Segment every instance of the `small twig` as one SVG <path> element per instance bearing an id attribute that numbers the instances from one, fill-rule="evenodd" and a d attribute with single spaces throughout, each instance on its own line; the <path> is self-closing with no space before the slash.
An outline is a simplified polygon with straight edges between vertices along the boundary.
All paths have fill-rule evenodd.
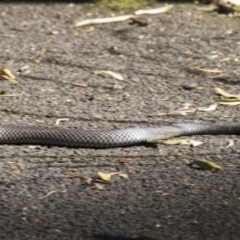
<path id="1" fill-rule="evenodd" d="M 49 192 L 45 195 L 41 196 L 36 199 L 41 200 L 47 197 L 56 192 L 64 193 L 68 192 L 65 190 L 54 190 Z"/>

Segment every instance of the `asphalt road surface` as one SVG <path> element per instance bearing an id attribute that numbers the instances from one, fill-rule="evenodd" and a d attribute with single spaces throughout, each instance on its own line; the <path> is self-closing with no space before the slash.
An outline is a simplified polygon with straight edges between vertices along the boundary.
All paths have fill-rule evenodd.
<path id="1" fill-rule="evenodd" d="M 20 124 L 46 126 L 55 126 L 57 120 L 65 119 L 59 122 L 59 127 L 86 129 L 108 129 L 134 127 L 159 126 L 185 122 L 228 122 L 239 121 L 239 106 L 230 106 L 220 105 L 213 111 L 202 111 L 188 112 L 184 115 L 165 114 L 191 103 L 191 108 L 206 107 L 219 101 L 220 97 L 214 93 L 214 87 L 219 87 L 230 93 L 240 93 L 239 76 L 240 47 L 239 21 L 224 15 L 199 11 L 192 5 L 177 5 L 167 13 L 141 17 L 148 22 L 148 26 L 140 26 L 129 21 L 91 26 L 78 29 L 73 27 L 76 21 L 90 18 L 111 16 L 111 12 L 77 4 L 57 3 L 48 4 L 38 3 L 0 3 L 0 64 L 18 74 L 19 81 L 24 90 L 24 95 L 17 97 L 0 97 L 1 124 Z M 1 160 L 0 165 L 0 240 L 38 239 L 105 240 L 111 239 L 132 240 L 177 240 L 239 239 L 240 231 L 240 159 L 239 136 L 219 136 L 193 136 L 189 139 L 203 141 L 202 145 L 196 147 L 176 145 L 138 146 L 127 148 L 105 149 L 71 149 L 55 147 L 0 145 Z M 95 177 L 99 171 L 109 173 L 122 171 L 128 175 L 128 179 L 116 175 L 112 176 L 111 184 L 90 185 L 78 176 Z M 201 159 L 208 159 L 222 166 L 222 171 L 212 173 L 190 168 L 186 163 Z M 21 93 L 20 86 L 1 80 L 0 93 Z M 93 72 L 109 70 L 123 75 L 124 80 L 119 80 L 107 74 L 97 74 Z M 230 140 L 235 144 L 227 148 Z"/>

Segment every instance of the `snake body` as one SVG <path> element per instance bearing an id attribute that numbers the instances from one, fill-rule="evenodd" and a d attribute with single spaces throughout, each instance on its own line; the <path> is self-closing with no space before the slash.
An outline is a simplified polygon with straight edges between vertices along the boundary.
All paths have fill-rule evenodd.
<path id="1" fill-rule="evenodd" d="M 85 130 L 65 129 L 56 127 L 52 128 L 33 126 L 4 125 L 0 126 L 0 144 L 22 144 L 41 145 L 65 147 L 69 147 L 102 148 L 106 148 L 128 146 L 150 142 L 159 142 L 157 141 L 180 136 L 201 135 L 205 134 L 209 135 L 216 134 L 240 134 L 240 122 L 235 123 L 215 124 L 193 124 L 195 123 L 177 124 L 153 128 L 131 128 L 116 130 Z"/>

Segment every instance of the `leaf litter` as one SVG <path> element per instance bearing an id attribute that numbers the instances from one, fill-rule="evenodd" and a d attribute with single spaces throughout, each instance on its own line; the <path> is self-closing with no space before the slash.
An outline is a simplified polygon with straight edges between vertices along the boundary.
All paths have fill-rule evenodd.
<path id="1" fill-rule="evenodd" d="M 228 148 L 232 146 L 234 146 L 234 140 L 230 139 L 228 145 L 225 147 Z"/>
<path id="2" fill-rule="evenodd" d="M 162 141 L 163 144 L 172 145 L 187 145 L 195 147 L 200 145 L 204 143 L 203 142 L 189 139 L 170 139 Z"/>
<path id="3" fill-rule="evenodd" d="M 193 69 L 203 72 L 210 73 L 223 73 L 224 71 L 217 69 L 206 69 L 199 67 L 194 67 Z"/>
<path id="4" fill-rule="evenodd" d="M 118 16 L 116 17 L 103 18 L 87 19 L 82 21 L 78 21 L 75 25 L 75 27 L 80 27 L 88 25 L 97 24 L 111 23 L 116 22 L 120 22 L 125 21 L 131 19 L 136 19 L 136 16 L 140 15 L 149 14 L 158 14 L 166 12 L 172 9 L 173 7 L 173 5 L 166 5 L 166 6 L 159 8 L 156 9 L 140 10 L 135 11 L 134 14 Z"/>
<path id="5" fill-rule="evenodd" d="M 67 176 L 74 178 L 78 178 L 86 182 L 87 184 L 92 186 L 100 190 L 103 190 L 105 184 L 110 184 L 111 178 L 113 175 L 117 175 L 123 178 L 128 178 L 128 175 L 126 173 L 122 172 L 118 172 L 108 173 L 98 172 L 97 175 L 99 176 L 92 178 L 87 176 L 83 176 L 74 174 L 65 173 L 65 175 L 69 175 Z"/>
<path id="6" fill-rule="evenodd" d="M 182 107 L 177 109 L 169 112 L 167 113 L 161 113 L 148 115 L 148 117 L 157 116 L 167 115 L 170 116 L 174 115 L 181 116 L 186 116 L 190 114 L 190 113 L 194 113 L 198 111 L 204 111 L 206 112 L 215 111 L 218 105 L 219 104 L 215 104 L 217 103 L 211 105 L 207 107 L 191 107 L 190 108 L 191 104 L 187 103 Z"/>
<path id="7" fill-rule="evenodd" d="M 214 88 L 216 89 L 214 89 L 216 93 L 226 98 L 220 100 L 219 103 L 220 104 L 225 105 L 229 105 L 233 106 L 240 105 L 240 95 L 238 94 L 232 94 L 228 93 L 222 89 L 217 87 Z"/>
<path id="8" fill-rule="evenodd" d="M 0 75 L 1 79 L 10 81 L 11 82 L 16 83 L 18 82 L 15 75 L 8 69 L 2 66 L 1 68 L 0 66 Z"/>
<path id="9" fill-rule="evenodd" d="M 194 165 L 201 169 L 206 171 L 210 171 L 214 170 L 217 171 L 222 170 L 222 167 L 216 163 L 212 161 L 204 159 L 200 159 L 202 160 L 197 160 L 193 161 L 187 165 L 191 166 L 189 167 L 193 167 Z"/>
<path id="10" fill-rule="evenodd" d="M 114 78 L 118 80 L 123 81 L 124 79 L 124 77 L 120 74 L 113 71 L 101 70 L 99 71 L 94 71 L 94 74 L 101 75 L 109 75 Z"/>
<path id="11" fill-rule="evenodd" d="M 55 125 L 59 126 L 58 125 L 61 123 L 59 122 L 65 121 L 69 121 L 71 119 L 67 118 L 59 118 L 61 119 L 57 119 L 55 123 Z"/>
<path id="12" fill-rule="evenodd" d="M 108 173 L 98 172 L 98 175 L 100 179 L 106 182 L 110 182 L 111 181 L 111 177 L 114 175 L 118 175 L 124 178 L 128 178 L 128 175 L 126 173 L 122 172 L 118 172 Z"/>
<path id="13" fill-rule="evenodd" d="M 12 72 L 12 71 L 8 69 L 3 66 L 0 66 L 0 79 L 10 81 L 8 82 L 16 84 L 21 88 L 21 92 L 20 93 L 16 93 L 10 94 L 6 93 L 6 91 L 1 91 L 0 93 L 0 97 L 16 97 L 20 96 L 24 94 L 24 90 L 23 86 L 21 86 L 18 82 L 17 78 L 16 77 Z"/>

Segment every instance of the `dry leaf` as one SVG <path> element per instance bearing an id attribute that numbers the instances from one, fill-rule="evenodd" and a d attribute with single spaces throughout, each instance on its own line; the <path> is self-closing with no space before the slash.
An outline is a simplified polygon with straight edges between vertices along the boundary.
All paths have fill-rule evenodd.
<path id="1" fill-rule="evenodd" d="M 148 117 L 156 116 L 169 115 L 178 115 L 185 116 L 189 113 L 193 113 L 196 112 L 197 109 L 193 108 L 190 108 L 191 104 L 187 103 L 181 108 L 177 109 L 173 111 L 171 111 L 167 113 L 161 113 L 148 115 Z"/>
<path id="2" fill-rule="evenodd" d="M 224 99 L 218 102 L 220 103 L 218 104 L 227 105 L 233 106 L 240 105 L 240 99 Z"/>
<path id="3" fill-rule="evenodd" d="M 172 3 L 171 5 L 167 5 L 163 7 L 155 9 L 139 10 L 135 11 L 134 14 L 136 15 L 151 14 L 157 14 L 166 12 L 172 9 L 173 7 Z"/>
<path id="4" fill-rule="evenodd" d="M 67 118 L 60 118 L 62 119 L 57 119 L 55 123 L 55 125 L 59 125 L 61 123 L 59 122 L 65 121 L 69 121 L 71 119 Z"/>
<path id="5" fill-rule="evenodd" d="M 85 176 L 78 175 L 65 173 L 65 175 L 69 175 L 67 176 L 74 178 L 78 178 L 82 180 L 86 181 L 87 184 L 91 185 L 93 183 L 93 179 L 89 177 Z"/>
<path id="6" fill-rule="evenodd" d="M 109 175 L 109 173 L 105 173 L 99 172 L 98 173 L 99 178 L 103 180 L 103 181 L 110 182 L 111 178 L 112 174 L 111 176 L 111 172 Z"/>
<path id="7" fill-rule="evenodd" d="M 106 182 L 110 182 L 111 178 L 111 176 L 116 175 L 125 174 L 122 172 L 118 172 L 108 173 L 98 172 L 98 174 L 99 178 Z"/>
<path id="8" fill-rule="evenodd" d="M 180 108 L 178 109 L 168 113 L 167 115 L 176 115 L 185 116 L 189 113 L 193 113 L 196 112 L 196 109 L 192 108 L 186 109 L 188 108 Z"/>
<path id="9" fill-rule="evenodd" d="M 217 87 L 214 88 L 216 89 L 214 89 L 216 93 L 223 96 L 227 98 L 231 98 L 240 99 L 240 95 L 230 94 L 226 92 L 222 89 Z"/>
<path id="10" fill-rule="evenodd" d="M 216 110 L 217 106 L 217 104 L 213 104 L 208 107 L 201 107 L 196 109 L 199 111 L 204 111 L 209 112 L 207 111 L 212 111 Z"/>
<path id="11" fill-rule="evenodd" d="M 0 77 L 5 80 L 7 80 L 11 82 L 17 83 L 17 80 L 14 74 L 8 69 L 4 67 L 0 67 Z"/>
<path id="12" fill-rule="evenodd" d="M 129 178 L 127 174 L 125 173 L 120 173 L 117 175 L 126 179 L 128 179 Z"/>
<path id="13" fill-rule="evenodd" d="M 103 185 L 99 183 L 93 183 L 93 186 L 100 190 L 104 190 L 104 185 Z"/>
<path id="14" fill-rule="evenodd" d="M 86 88 L 89 86 L 87 84 L 75 83 L 74 82 L 70 84 L 72 84 L 72 85 L 81 87 Z"/>
<path id="15" fill-rule="evenodd" d="M 112 76 L 112 77 L 118 79 L 116 80 L 120 80 L 123 81 L 124 79 L 122 75 L 118 73 L 111 71 L 99 70 L 101 71 L 95 71 L 94 74 L 100 74 L 101 75 L 106 74 Z"/>
<path id="16" fill-rule="evenodd" d="M 218 171 L 222 169 L 223 168 L 214 162 L 207 160 L 203 159 L 201 160 L 196 160 L 192 162 L 188 165 L 191 165 L 189 166 L 196 165 L 202 169 L 202 170 L 206 170 L 209 171 L 214 170 Z"/>
<path id="17" fill-rule="evenodd" d="M 86 25 L 95 24 L 111 23 L 116 22 L 125 21 L 127 20 L 135 17 L 135 15 L 123 15 L 121 16 L 114 17 L 108 18 L 103 18 L 89 19 L 77 22 L 75 25 L 75 27 L 86 26 Z"/>
<path id="18" fill-rule="evenodd" d="M 234 140 L 230 139 L 229 142 L 229 144 L 225 147 L 228 148 L 232 146 L 234 146 Z"/>
<path id="19" fill-rule="evenodd" d="M 217 69 L 205 69 L 197 67 L 195 67 L 193 68 L 199 71 L 211 73 L 223 73 L 224 71 Z"/>
<path id="20" fill-rule="evenodd" d="M 203 142 L 191 140 L 192 139 L 186 140 L 188 139 L 183 140 L 185 139 L 170 139 L 168 140 L 162 141 L 162 143 L 170 145 L 186 145 L 195 146 L 193 147 L 203 144 Z"/>
<path id="21" fill-rule="evenodd" d="M 79 27 L 88 25 L 93 24 L 100 24 L 118 22 L 125 21 L 136 17 L 136 15 L 149 14 L 157 14 L 166 12 L 173 8 L 173 5 L 166 5 L 166 6 L 159 8 L 156 9 L 142 10 L 135 11 L 134 14 L 128 15 L 124 15 L 115 17 L 105 18 L 101 18 L 89 19 L 77 22 L 75 25 L 75 27 Z"/>
<path id="22" fill-rule="evenodd" d="M 23 66 L 19 69 L 17 70 L 17 74 L 20 75 L 22 75 L 30 72 L 29 67 L 29 65 L 25 65 Z"/>

